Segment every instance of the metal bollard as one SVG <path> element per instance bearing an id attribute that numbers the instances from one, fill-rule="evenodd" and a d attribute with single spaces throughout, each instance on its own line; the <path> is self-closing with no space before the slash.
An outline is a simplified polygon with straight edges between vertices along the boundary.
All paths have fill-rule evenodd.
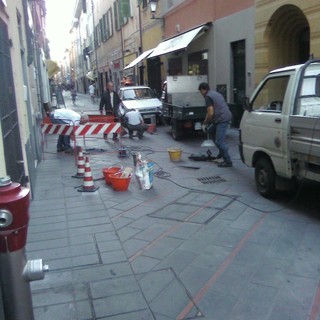
<path id="1" fill-rule="evenodd" d="M 13 183 L 9 177 L 0 178 L 0 283 L 2 295 L 4 312 L 6 320 L 34 320 L 31 291 L 29 282 L 43 279 L 47 270 L 48 272 L 48 266 L 44 266 L 41 259 L 27 261 L 25 254 L 25 249 L 29 219 L 29 212 L 30 194 L 29 189 L 23 187 L 18 183 Z"/>

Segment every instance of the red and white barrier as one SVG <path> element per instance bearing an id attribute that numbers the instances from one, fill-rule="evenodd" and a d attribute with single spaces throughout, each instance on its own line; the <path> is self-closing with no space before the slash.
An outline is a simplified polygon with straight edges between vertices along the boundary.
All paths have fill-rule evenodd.
<path id="1" fill-rule="evenodd" d="M 88 123 L 81 125 L 75 125 L 75 126 L 64 124 L 51 124 L 45 123 L 41 124 L 42 133 L 45 134 L 68 135 L 75 134 L 73 135 L 80 136 L 95 135 L 102 134 L 106 134 L 121 133 L 121 124 L 116 122 L 112 123 Z"/>
<path id="2" fill-rule="evenodd" d="M 53 124 L 46 121 L 41 125 L 42 134 L 45 136 L 49 134 L 56 135 L 70 135 L 74 140 L 74 147 L 76 151 L 77 144 L 76 140 L 77 136 L 82 136 L 85 144 L 85 137 L 91 135 L 96 135 L 100 134 L 104 135 L 108 134 L 119 133 L 120 134 L 122 130 L 120 122 L 101 123 L 89 122 L 81 125 L 57 124 Z M 75 163 L 77 166 L 77 157 L 76 152 L 74 152 L 75 159 Z"/>

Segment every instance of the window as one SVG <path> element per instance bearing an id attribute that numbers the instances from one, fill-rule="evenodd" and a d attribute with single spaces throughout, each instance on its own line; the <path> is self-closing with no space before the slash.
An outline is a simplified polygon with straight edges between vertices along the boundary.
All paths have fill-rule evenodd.
<path id="1" fill-rule="evenodd" d="M 256 111 L 260 111 L 273 112 L 281 113 L 282 109 L 282 105 L 284 100 L 287 87 L 289 80 L 289 76 L 282 76 L 284 77 L 270 78 L 265 82 L 252 103 L 252 109 Z"/>
<path id="2" fill-rule="evenodd" d="M 202 51 L 200 52 L 192 53 L 188 55 L 188 75 L 207 75 L 208 73 L 208 52 L 206 51 Z"/>
<path id="3" fill-rule="evenodd" d="M 168 71 L 170 76 L 179 75 L 183 74 L 182 73 L 182 58 L 171 58 L 173 59 L 169 59 L 168 64 L 169 69 Z"/>
<path id="4" fill-rule="evenodd" d="M 297 102 L 296 107 L 294 113 L 296 115 L 311 117 L 320 117 L 320 75 L 311 75 L 303 78 L 300 91 L 297 98 Z"/>
<path id="5" fill-rule="evenodd" d="M 142 8 L 144 9 L 148 7 L 148 0 L 144 0 L 140 1 L 142 2 Z"/>
<path id="6" fill-rule="evenodd" d="M 116 0 L 113 5 L 114 13 L 114 18 L 115 28 L 116 30 L 120 30 L 120 26 L 118 14 L 118 4 Z"/>
<path id="7" fill-rule="evenodd" d="M 113 24 L 112 13 L 112 9 L 110 8 L 107 13 L 107 23 L 106 27 L 107 31 L 107 39 L 109 39 L 113 34 Z"/>
<path id="8" fill-rule="evenodd" d="M 99 25 L 100 29 L 99 31 L 101 35 L 101 40 L 102 42 L 106 41 L 106 27 L 105 16 L 107 15 L 103 15 L 101 19 L 99 21 Z"/>

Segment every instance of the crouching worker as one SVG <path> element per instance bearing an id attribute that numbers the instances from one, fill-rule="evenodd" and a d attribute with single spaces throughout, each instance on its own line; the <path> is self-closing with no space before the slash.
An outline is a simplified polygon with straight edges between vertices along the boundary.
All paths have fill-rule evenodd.
<path id="1" fill-rule="evenodd" d="M 125 125 L 128 129 L 129 133 L 129 138 L 132 139 L 133 137 L 133 131 L 137 131 L 137 135 L 139 139 L 142 139 L 143 135 L 143 133 L 147 130 L 148 126 L 149 125 L 145 124 L 143 119 L 141 115 L 138 111 L 134 109 L 130 109 L 130 110 L 126 112 L 124 121 Z"/>
<path id="2" fill-rule="evenodd" d="M 88 115 L 84 114 L 80 114 L 72 110 L 66 109 L 56 109 L 50 113 L 50 118 L 52 123 L 57 124 L 61 124 L 76 125 L 83 124 L 89 121 L 89 119 Z M 57 145 L 57 152 L 59 152 L 72 153 L 72 149 L 70 143 L 70 135 L 59 135 Z"/>

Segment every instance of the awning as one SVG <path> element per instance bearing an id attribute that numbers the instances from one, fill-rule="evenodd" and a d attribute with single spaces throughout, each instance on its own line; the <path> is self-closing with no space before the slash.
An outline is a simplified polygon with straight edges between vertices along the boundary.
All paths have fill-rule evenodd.
<path id="1" fill-rule="evenodd" d="M 89 71 L 86 75 L 86 77 L 90 80 L 95 81 L 93 73 L 93 71 Z"/>
<path id="2" fill-rule="evenodd" d="M 53 77 L 54 75 L 60 71 L 60 68 L 56 62 L 51 60 L 46 60 L 46 62 L 48 73 L 49 78 Z"/>
<path id="3" fill-rule="evenodd" d="M 190 43 L 200 32 L 201 31 L 205 29 L 206 30 L 208 29 L 208 25 L 203 25 L 199 27 L 190 31 L 184 33 L 160 43 L 153 51 L 148 57 L 149 58 L 155 57 L 158 56 L 172 52 L 180 50 L 185 49 Z"/>
<path id="4" fill-rule="evenodd" d="M 129 69 L 133 67 L 141 61 L 150 55 L 154 49 L 149 49 L 151 50 L 146 51 L 139 56 L 123 69 L 124 70 Z"/>

